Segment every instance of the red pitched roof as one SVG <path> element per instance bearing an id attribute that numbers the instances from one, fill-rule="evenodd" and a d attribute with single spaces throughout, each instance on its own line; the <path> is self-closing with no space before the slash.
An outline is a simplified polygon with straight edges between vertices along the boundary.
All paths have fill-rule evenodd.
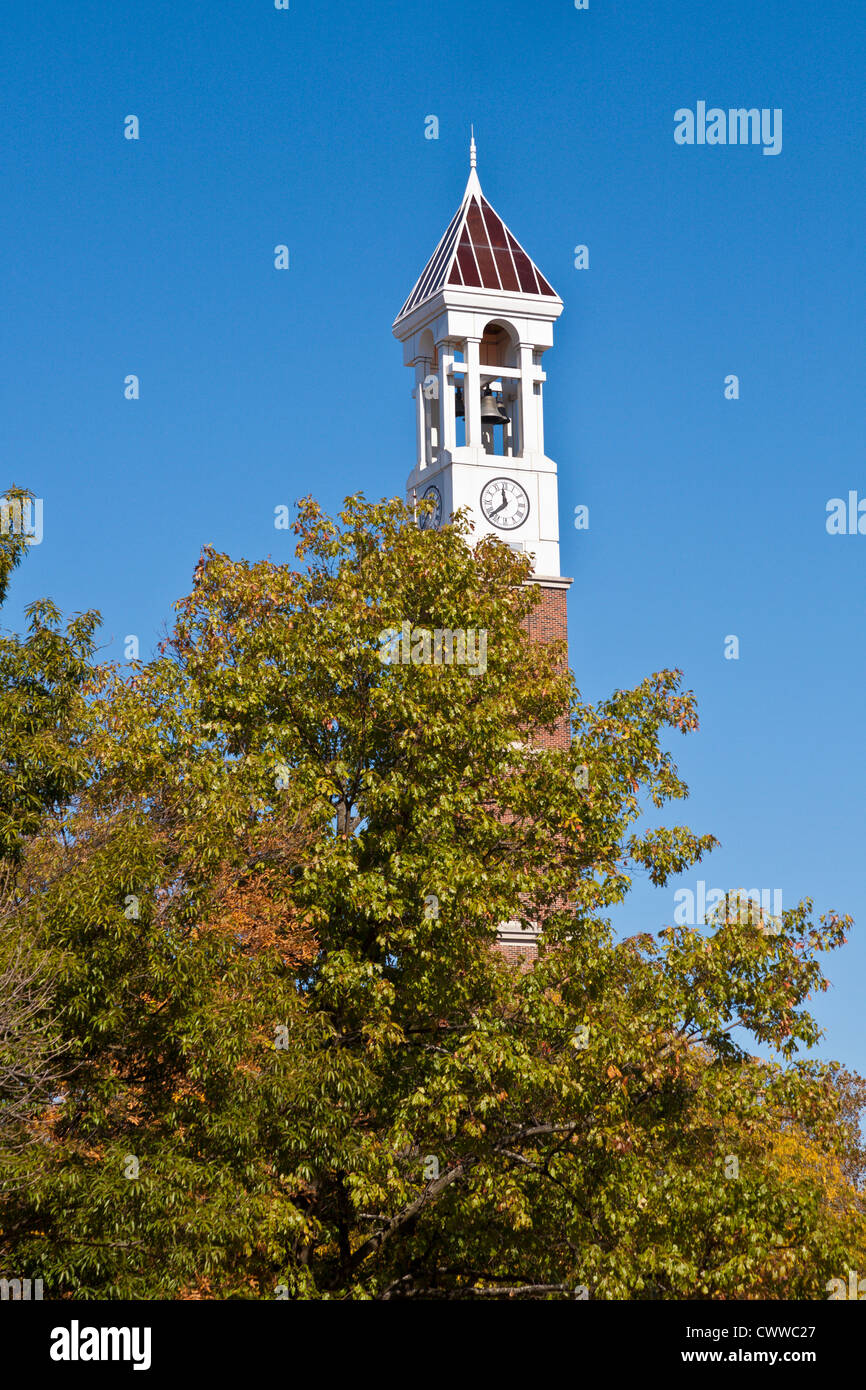
<path id="1" fill-rule="evenodd" d="M 462 203 L 398 315 L 395 323 L 447 285 L 460 286 L 557 298 L 556 293 L 484 197 L 473 172 Z"/>

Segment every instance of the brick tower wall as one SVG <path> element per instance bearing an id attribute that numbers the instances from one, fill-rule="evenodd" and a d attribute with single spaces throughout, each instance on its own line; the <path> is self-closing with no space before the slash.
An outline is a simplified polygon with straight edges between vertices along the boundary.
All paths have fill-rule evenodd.
<path id="1" fill-rule="evenodd" d="M 525 625 L 531 640 L 535 642 L 567 641 L 567 589 L 563 587 L 548 587 L 539 584 L 540 596 L 536 607 L 526 620 Z M 510 939 L 517 935 L 519 930 L 506 927 L 497 943 L 497 948 L 509 962 L 522 964 L 523 970 L 530 969 L 537 956 L 537 948 L 533 939 L 519 940 Z M 560 719 L 553 731 L 539 731 L 534 740 L 539 746 L 566 751 L 570 745 L 570 727 L 567 716 Z"/>
<path id="2" fill-rule="evenodd" d="M 540 588 L 540 598 L 533 612 L 528 617 L 525 624 L 531 641 L 544 643 L 555 641 L 567 642 L 567 589 L 563 587 L 547 587 L 542 584 Z M 552 733 L 540 732 L 534 740 L 542 746 L 567 751 L 570 745 L 570 730 L 568 718 L 564 716 Z"/>

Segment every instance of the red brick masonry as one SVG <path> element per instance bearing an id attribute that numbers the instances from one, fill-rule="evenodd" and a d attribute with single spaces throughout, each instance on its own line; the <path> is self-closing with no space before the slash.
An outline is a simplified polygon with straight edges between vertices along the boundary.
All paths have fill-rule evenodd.
<path id="1" fill-rule="evenodd" d="M 541 596 L 538 604 L 527 620 L 526 625 L 531 640 L 544 643 L 557 640 L 567 643 L 567 587 L 546 587 L 542 581 L 539 585 Z M 570 729 L 567 717 L 561 720 L 552 734 L 539 733 L 536 741 L 542 746 L 566 751 L 570 744 Z"/>
<path id="2" fill-rule="evenodd" d="M 538 586 L 541 591 L 540 600 L 525 622 L 531 640 L 539 642 L 562 641 L 567 643 L 567 586 L 572 581 L 566 580 L 556 586 L 547 586 L 541 581 Z M 530 968 L 538 953 L 534 939 L 527 931 L 523 940 L 519 928 L 505 926 L 500 931 L 497 948 L 511 962 L 522 962 L 524 970 Z M 570 744 L 570 727 L 567 716 L 562 718 L 552 732 L 539 732 L 535 740 L 541 746 L 566 751 Z"/>

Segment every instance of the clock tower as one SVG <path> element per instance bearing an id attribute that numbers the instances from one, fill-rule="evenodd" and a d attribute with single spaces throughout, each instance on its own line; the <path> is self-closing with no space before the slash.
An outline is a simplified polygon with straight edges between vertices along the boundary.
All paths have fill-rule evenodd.
<path id="1" fill-rule="evenodd" d="M 462 202 L 396 318 L 392 332 L 403 343 L 404 361 L 415 374 L 416 461 L 407 481 L 408 500 L 430 498 L 436 505 L 423 524 L 436 525 L 460 508 L 468 509 L 478 538 L 491 533 L 532 559 L 531 583 L 540 586 L 539 602 L 527 623 L 534 641 L 567 640 L 566 595 L 572 579 L 560 576 L 557 465 L 545 453 L 542 355 L 553 344 L 553 325 L 562 311 L 563 302 L 484 196 L 477 173 L 474 137 L 470 146 L 470 172 Z M 510 955 L 535 954 L 526 932 L 516 922 L 500 928 L 500 948 Z M 552 732 L 537 741 L 565 750 L 570 739 L 567 719 Z"/>

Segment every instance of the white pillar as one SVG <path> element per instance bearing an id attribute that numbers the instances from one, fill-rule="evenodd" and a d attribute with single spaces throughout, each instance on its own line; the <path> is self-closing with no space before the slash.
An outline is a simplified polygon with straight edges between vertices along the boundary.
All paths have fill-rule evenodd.
<path id="1" fill-rule="evenodd" d="M 429 460 L 428 445 L 427 404 L 424 391 L 424 383 L 427 372 L 427 365 L 423 359 L 418 359 L 415 365 L 416 384 L 415 388 L 416 410 L 417 457 L 419 468 L 424 468 L 428 466 Z"/>
<path id="2" fill-rule="evenodd" d="M 443 339 L 437 346 L 439 365 L 439 417 L 440 425 L 439 452 L 440 460 L 443 451 L 450 455 L 456 446 L 455 391 L 454 383 L 448 379 L 449 370 L 453 362 L 453 353 L 450 343 Z"/>
<path id="3" fill-rule="evenodd" d="M 480 373 L 480 338 L 466 338 L 466 365 L 464 399 L 466 427 L 466 445 L 479 448 L 483 446 L 480 410 L 481 396 Z"/>
<path id="4" fill-rule="evenodd" d="M 534 391 L 534 379 L 533 348 L 531 344 L 520 343 L 520 454 L 543 453 L 543 436 L 539 427 L 538 410 L 539 400 Z"/>

